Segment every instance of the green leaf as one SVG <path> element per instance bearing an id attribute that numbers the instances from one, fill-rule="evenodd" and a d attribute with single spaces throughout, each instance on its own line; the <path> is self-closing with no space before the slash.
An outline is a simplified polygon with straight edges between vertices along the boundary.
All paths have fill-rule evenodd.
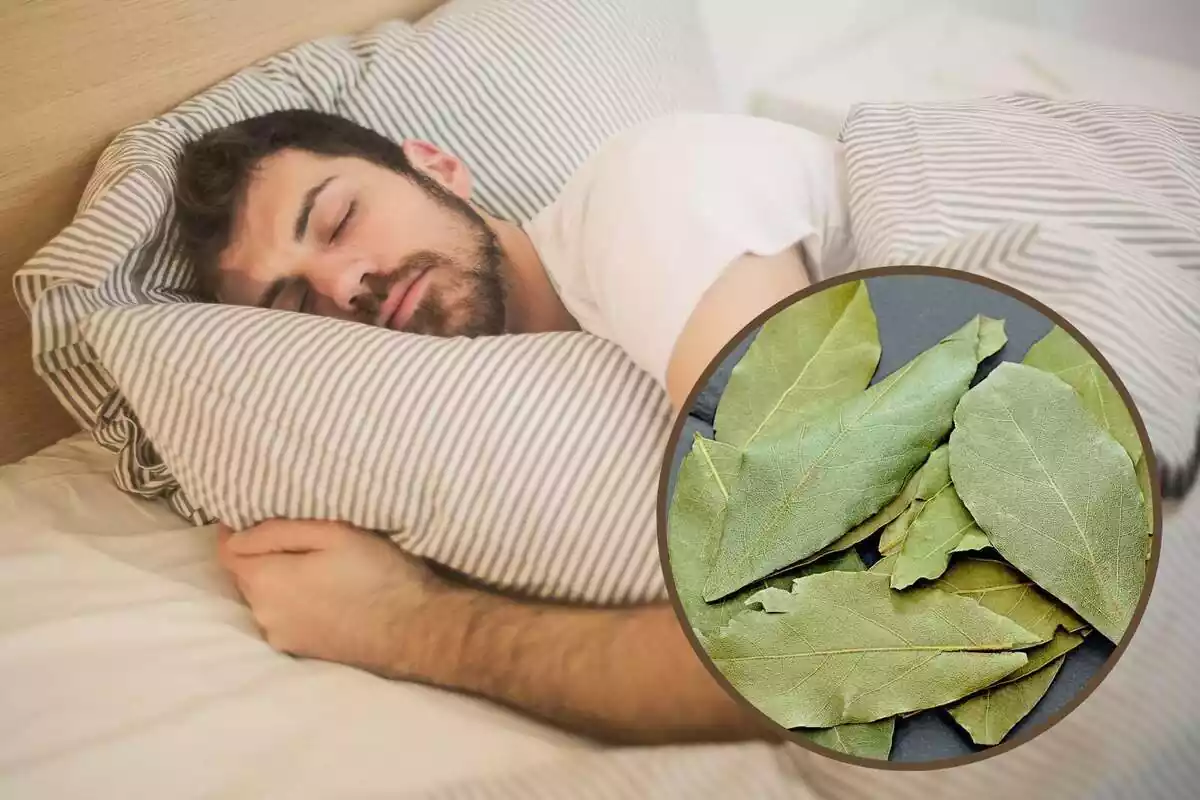
<path id="1" fill-rule="evenodd" d="M 1060 657 L 1049 665 L 1019 680 L 988 689 L 948 708 L 950 715 L 970 736 L 975 743 L 981 745 L 995 745 L 1002 741 L 1017 723 L 1031 712 L 1046 693 L 1062 665 L 1064 659 Z"/>
<path id="2" fill-rule="evenodd" d="M 921 579 L 935 578 L 946 570 L 951 553 L 969 549 L 981 549 L 990 545 L 961 502 L 950 480 L 948 448 L 943 445 L 932 452 L 917 476 L 917 487 L 909 507 L 888 526 L 881 537 L 879 548 L 881 555 L 897 554 L 898 558 L 892 567 L 892 588 L 903 589 Z"/>
<path id="3" fill-rule="evenodd" d="M 1056 327 L 1030 348 L 1023 363 L 1055 375 L 1072 387 L 1079 395 L 1084 406 L 1123 447 L 1133 463 L 1141 460 L 1143 449 L 1137 429 L 1123 399 L 1100 365 L 1080 343 L 1064 329 Z"/>
<path id="4" fill-rule="evenodd" d="M 786 579 L 786 584 L 778 583 L 772 578 L 772 585 L 764 588 L 750 595 L 743 603 L 747 606 L 761 606 L 763 610 L 769 613 L 782 613 L 790 608 L 790 588 L 794 585 L 794 581 L 811 575 L 834 571 L 865 572 L 866 566 L 855 551 L 851 550 L 782 574 L 775 577 Z M 734 597 L 741 597 L 741 593 Z"/>
<path id="5" fill-rule="evenodd" d="M 945 705 L 979 690 L 1026 664 L 1026 654 L 1011 649 L 1036 644 L 1039 639 L 1019 625 L 967 599 L 927 587 L 900 592 L 890 590 L 886 576 L 869 573 L 827 572 L 795 581 L 788 612 L 770 614 L 751 611 L 735 616 L 723 630 L 708 639 L 708 654 L 715 665 L 745 698 L 782 726 L 824 728 L 847 723 L 871 722 L 915 710 Z"/>
<path id="6" fill-rule="evenodd" d="M 920 514 L 913 521 L 898 555 L 898 559 L 893 571 L 891 584 L 894 589 L 904 589 L 922 579 L 931 579 L 942 575 L 949 565 L 950 555 L 958 549 L 967 535 L 971 534 L 975 543 L 982 533 L 959 498 L 953 483 L 948 485 L 923 504 Z M 984 547 L 987 542 L 984 536 Z"/>
<path id="7" fill-rule="evenodd" d="M 871 723 L 847 724 L 824 729 L 800 729 L 798 732 L 819 746 L 854 756 L 886 760 L 890 756 L 895 725 L 895 717 Z"/>
<path id="8" fill-rule="evenodd" d="M 1007 337 L 1005 333 L 1003 320 L 982 317 L 977 354 L 977 360 L 981 361 L 998 352 L 1003 348 L 1007 341 Z"/>
<path id="9" fill-rule="evenodd" d="M 856 551 L 848 550 L 819 561 L 812 562 L 803 566 L 798 572 L 796 578 L 832 571 L 845 571 L 858 572 L 866 570 L 866 566 Z"/>
<path id="10" fill-rule="evenodd" d="M 943 445 L 934 450 L 910 482 L 911 487 L 915 480 L 915 486 L 910 492 L 907 488 L 900 496 L 909 495 L 909 504 L 884 530 L 879 543 L 879 551 L 881 555 L 888 555 L 899 551 L 908 532 L 909 527 L 920 512 L 924 502 L 935 495 L 950 483 L 948 449 Z"/>
<path id="11" fill-rule="evenodd" d="M 711 632 L 725 625 L 731 617 L 745 610 L 746 598 L 762 587 L 777 587 L 786 594 L 796 577 L 834 569 L 861 570 L 866 568 L 856 553 L 851 552 L 797 569 L 791 569 L 763 581 L 716 604 L 709 604 L 702 601 L 701 592 L 723 516 L 729 482 L 735 478 L 740 452 L 728 445 L 695 435 L 692 449 L 682 462 L 668 519 L 668 552 L 671 575 L 689 624 L 698 631 Z"/>
<path id="12" fill-rule="evenodd" d="M 755 581 L 810 557 L 880 510 L 900 492 L 907 480 L 951 427 L 954 408 L 968 387 L 980 359 L 994 344 L 999 322 L 975 316 L 968 324 L 870 389 L 837 406 L 795 419 L 772 437 L 755 440 L 744 451 L 739 475 L 730 497 L 716 558 L 705 585 L 704 598 L 713 602 Z"/>
<path id="13" fill-rule="evenodd" d="M 1128 407 L 1108 376 L 1087 350 L 1073 337 L 1063 329 L 1056 327 L 1032 347 L 1024 359 L 1025 364 L 1053 373 L 1074 388 L 1085 407 L 1122 446 L 1134 463 L 1147 517 L 1147 529 L 1152 532 L 1154 510 L 1149 471 L 1142 443 Z"/>
<path id="14" fill-rule="evenodd" d="M 890 576 L 898 558 L 897 554 L 893 553 L 881 558 L 868 568 L 869 573 L 874 574 Z"/>
<path id="15" fill-rule="evenodd" d="M 1029 660 L 1025 665 L 997 682 L 994 686 L 999 686 L 1019 680 L 1037 671 L 1070 652 L 1083 643 L 1086 634 L 1090 629 L 1085 628 L 1078 632 L 1070 632 L 1063 630 L 1056 631 L 1050 641 L 1025 651 Z"/>
<path id="16" fill-rule="evenodd" d="M 1148 535 L 1153 535 L 1154 527 L 1154 505 L 1153 491 L 1150 479 L 1150 473 L 1146 456 L 1144 452 L 1137 462 L 1135 468 L 1139 489 L 1143 500 L 1146 513 L 1146 524 Z"/>
<path id="17" fill-rule="evenodd" d="M 968 534 L 972 537 L 971 547 L 978 547 L 978 540 L 983 536 L 983 547 L 988 546 L 988 540 L 962 503 L 950 480 L 949 450 L 943 445 L 931 453 L 925 469 L 932 476 L 936 475 L 942 485 L 937 491 L 923 498 L 919 493 L 913 502 L 914 510 L 896 550 L 896 563 L 892 570 L 892 589 L 904 589 L 924 578 L 935 578 L 945 572 L 950 563 L 950 553 L 954 553 Z"/>
<path id="18" fill-rule="evenodd" d="M 976 526 L 964 534 L 959 543 L 952 552 L 962 552 L 983 550 L 989 548 L 991 545 L 984 532 Z"/>
<path id="19" fill-rule="evenodd" d="M 853 723 L 822 729 L 803 729 L 798 731 L 818 745 L 859 757 L 887 759 L 890 752 L 895 723 L 895 717 L 868 723 Z M 862 572 L 867 568 L 854 549 L 802 568 L 800 579 L 809 575 L 833 571 Z M 791 593 L 778 588 L 771 587 L 760 591 L 746 600 L 747 607 L 758 603 L 766 613 L 784 613 L 791 608 Z"/>
<path id="20" fill-rule="evenodd" d="M 757 606 L 767 613 L 785 613 L 792 608 L 792 593 L 785 589 L 773 586 L 758 590 L 745 600 L 745 605 L 752 608 Z"/>
<path id="21" fill-rule="evenodd" d="M 1145 579 L 1146 514 L 1132 463 L 1118 442 L 1097 424 L 1071 387 L 1053 375 L 1025 365 L 1003 363 L 963 397 L 955 414 L 955 428 L 950 438 L 951 474 L 959 496 L 998 552 L 1024 574 L 1075 611 L 1103 635 L 1117 643 L 1132 619 Z"/>
<path id="22" fill-rule="evenodd" d="M 1073 631 L 1083 627 L 1084 623 L 1073 612 L 1039 590 L 1033 582 L 1006 563 L 989 559 L 967 558 L 956 561 L 933 585 L 939 589 L 962 597 L 971 599 L 992 611 L 1007 617 L 1035 635 L 1042 643 L 1051 640 L 1057 629 Z"/>
<path id="23" fill-rule="evenodd" d="M 758 439 L 770 439 L 798 413 L 806 413 L 859 392 L 868 385 L 876 369 L 881 351 L 875 317 L 865 282 L 856 280 L 818 292 L 789 305 L 764 324 L 748 350 L 732 371 L 714 419 L 717 440 L 742 448 Z"/>
<path id="24" fill-rule="evenodd" d="M 814 562 L 831 554 L 849 549 L 860 543 L 900 516 L 910 505 L 919 485 L 920 469 L 909 478 L 909 479 L 900 493 L 872 517 L 852 529 L 801 563 L 806 564 Z"/>
<path id="25" fill-rule="evenodd" d="M 735 598 L 721 604 L 711 605 L 704 602 L 701 594 L 722 526 L 729 483 L 735 477 L 741 454 L 736 448 L 695 435 L 691 450 L 681 463 L 668 517 L 668 550 L 670 573 L 686 617 L 693 628 L 705 632 L 713 631 L 726 624 L 732 616 L 744 610 L 742 603 Z"/>

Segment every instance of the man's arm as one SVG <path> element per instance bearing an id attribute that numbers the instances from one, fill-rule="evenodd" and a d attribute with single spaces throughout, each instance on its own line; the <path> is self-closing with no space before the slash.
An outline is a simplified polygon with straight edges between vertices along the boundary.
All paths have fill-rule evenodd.
<path id="1" fill-rule="evenodd" d="M 271 521 L 237 535 L 221 532 L 219 551 L 221 562 L 236 580 L 269 644 L 282 652 L 356 666 L 388 678 L 413 680 L 482 695 L 573 731 L 614 742 L 632 744 L 730 740 L 772 736 L 760 720 L 728 696 L 693 652 L 669 604 L 603 609 L 571 607 L 511 599 L 472 588 L 437 575 L 422 561 L 406 554 L 389 540 L 337 522 Z"/>
<path id="2" fill-rule="evenodd" d="M 435 683 L 495 699 L 573 731 L 621 744 L 658 744 L 676 742 L 739 740 L 769 735 L 764 724 L 721 689 L 692 650 L 671 607 L 665 603 L 630 609 L 587 609 L 521 602 L 468 589 L 454 594 L 442 607 L 443 621 L 451 621 L 445 660 L 437 656 L 425 679 Z"/>
<path id="3" fill-rule="evenodd" d="M 485 696 L 577 732 L 619 743 L 652 743 L 773 737 L 764 724 L 727 695 L 696 656 L 669 604 L 623 609 L 594 609 L 525 602 L 488 593 L 445 580 L 387 540 L 337 523 L 274 521 L 240 535 L 222 537 L 222 563 L 232 572 L 272 647 L 294 654 L 355 665 L 388 677 L 421 681 Z M 733 263 L 701 299 L 674 348 L 667 386 L 674 406 L 680 408 L 703 370 L 730 339 L 761 312 L 807 285 L 801 257 L 791 250 L 771 257 L 746 256 Z"/>
<path id="4" fill-rule="evenodd" d="M 679 410 L 705 369 L 726 344 L 744 327 L 772 306 L 809 285 L 807 271 L 798 247 L 792 247 L 771 256 L 745 255 L 731 264 L 705 293 L 691 314 L 673 349 L 666 377 L 668 394 L 675 409 Z"/>

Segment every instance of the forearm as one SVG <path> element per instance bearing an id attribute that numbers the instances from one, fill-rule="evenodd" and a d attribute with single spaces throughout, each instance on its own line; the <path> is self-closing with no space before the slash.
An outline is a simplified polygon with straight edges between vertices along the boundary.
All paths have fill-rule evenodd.
<path id="1" fill-rule="evenodd" d="M 631 609 L 586 609 L 527 603 L 472 590 L 455 590 L 438 603 L 431 617 L 432 631 L 417 677 L 439 685 L 475 693 L 501 701 L 566 728 L 607 740 L 628 743 L 657 743 L 745 739 L 764 736 L 765 725 L 728 696 L 702 664 L 688 642 L 670 606 L 664 604 Z M 397 656 L 410 664 L 416 654 L 409 652 Z"/>

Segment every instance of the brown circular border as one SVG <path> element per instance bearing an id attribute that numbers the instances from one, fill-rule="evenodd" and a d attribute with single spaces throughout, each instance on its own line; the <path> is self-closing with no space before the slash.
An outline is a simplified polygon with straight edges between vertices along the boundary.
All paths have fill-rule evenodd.
<path id="1" fill-rule="evenodd" d="M 657 527 L 660 562 L 671 604 L 689 642 L 707 670 L 729 695 L 781 739 L 823 756 L 856 766 L 899 771 L 932 771 L 980 762 L 1031 741 L 1064 719 L 1095 691 L 1123 654 L 1140 624 L 1151 595 L 1159 563 L 1162 528 L 1162 500 L 1158 466 L 1140 413 L 1120 378 L 1097 348 L 1072 324 L 1048 306 L 1011 286 L 979 274 L 932 266 L 909 265 L 862 269 L 812 284 L 773 305 L 741 329 L 716 355 L 703 372 L 677 415 L 668 439 L 660 475 L 657 506 Z M 667 539 L 669 504 L 668 489 L 674 455 L 688 413 L 718 367 L 746 336 L 783 309 L 809 296 L 841 284 L 871 278 L 897 275 L 929 275 L 979 284 L 1009 296 L 1035 309 L 1071 334 L 1093 357 L 1113 384 L 1130 412 L 1148 461 L 1153 503 L 1152 545 L 1145 586 L 1129 627 L 1114 651 L 1083 688 L 1046 721 L 1022 735 L 968 755 L 920 762 L 897 762 L 853 756 L 819 746 L 777 723 L 741 695 L 714 665 L 689 624 L 678 596 L 670 567 Z"/>

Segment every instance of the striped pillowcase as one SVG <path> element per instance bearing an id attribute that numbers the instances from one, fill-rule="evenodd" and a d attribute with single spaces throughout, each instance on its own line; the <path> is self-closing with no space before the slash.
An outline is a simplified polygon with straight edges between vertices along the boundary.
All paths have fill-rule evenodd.
<path id="1" fill-rule="evenodd" d="M 1200 119 L 1154 110 L 1013 96 L 942 104 L 864 104 L 854 109 L 843 128 L 851 211 L 861 264 L 871 265 L 924 264 L 984 273 L 1030 294 L 1068 319 L 1104 353 L 1134 398 L 1159 458 L 1169 464 L 1186 464 L 1195 442 L 1200 398 Z"/>
<path id="2" fill-rule="evenodd" d="M 334 37 L 301 45 L 244 70 L 163 116 L 126 130 L 103 152 L 74 222 L 34 256 L 15 276 L 16 294 L 32 320 L 35 368 L 66 408 L 120 459 L 114 478 L 123 489 L 148 497 L 166 497 L 175 509 L 199 524 L 212 518 L 205 502 L 192 498 L 175 473 L 187 466 L 164 456 L 164 448 L 140 423 L 150 412 L 130 403 L 123 386 L 81 333 L 84 322 L 104 309 L 149 304 L 193 303 L 196 283 L 177 246 L 172 201 L 175 161 L 184 144 L 208 131 L 251 116 L 286 108 L 311 108 L 341 114 L 397 140 L 409 137 L 428 139 L 461 157 L 472 169 L 476 201 L 493 215 L 525 222 L 554 198 L 570 175 L 606 138 L 650 118 L 675 111 L 716 109 L 719 100 L 703 30 L 693 0 L 588 0 L 452 0 L 416 24 L 393 20 L 357 37 Z M 400 375 L 441 345 L 398 345 L 395 368 Z M 598 382 L 591 389 L 599 401 L 612 395 Z"/>
<path id="3" fill-rule="evenodd" d="M 657 478 L 673 415 L 662 389 L 615 345 L 584 332 L 449 339 L 413 336 L 361 324 L 279 311 L 199 304 L 161 304 L 104 310 L 90 317 L 84 336 L 108 369 L 188 497 L 236 529 L 270 518 L 337 519 L 390 534 L 403 547 L 500 588 L 542 597 L 605 603 L 644 601 L 664 596 L 655 535 Z M 123 404 L 105 410 L 106 424 L 134 424 Z"/>

